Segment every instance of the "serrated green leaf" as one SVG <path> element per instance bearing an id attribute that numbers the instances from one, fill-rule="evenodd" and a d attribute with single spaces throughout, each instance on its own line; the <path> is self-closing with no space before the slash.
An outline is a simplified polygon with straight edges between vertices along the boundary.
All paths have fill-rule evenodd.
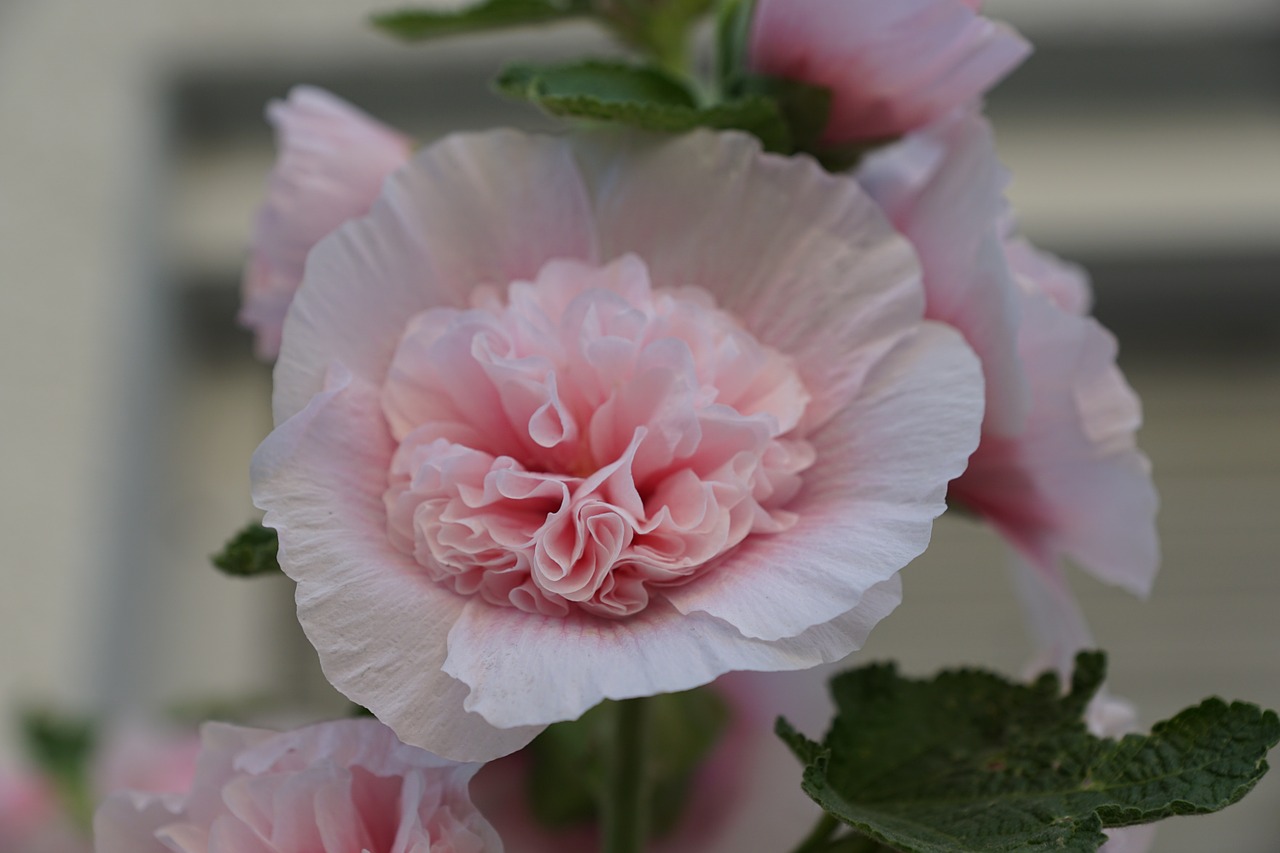
<path id="1" fill-rule="evenodd" d="M 1049 674 L 1028 685 L 976 670 L 949 671 L 927 681 L 901 678 L 892 665 L 874 665 L 845 673 L 831 681 L 838 714 L 822 744 L 813 744 L 781 720 L 778 732 L 806 764 L 802 788 L 829 813 L 876 840 L 908 853 L 959 853 L 963 851 L 1095 851 L 1105 840 L 1102 829 L 1215 811 L 1241 799 L 1267 771 L 1266 752 L 1280 740 L 1280 718 L 1249 704 L 1210 699 L 1154 727 L 1150 736 L 1130 735 L 1118 741 L 1090 736 L 1082 715 L 1105 675 L 1104 657 L 1094 652 L 1079 656 L 1071 691 L 1062 697 L 1056 678 Z"/>
<path id="2" fill-rule="evenodd" d="M 776 103 L 766 96 L 750 95 L 708 106 L 699 106 L 693 94 L 680 82 L 656 68 L 603 61 L 589 61 L 565 65 L 540 67 L 520 65 L 507 68 L 496 81 L 496 87 L 505 94 L 530 101 L 552 115 L 563 117 L 619 124 L 657 132 L 678 133 L 701 127 L 717 129 L 740 129 L 757 135 L 769 151 L 788 151 L 791 145 L 789 132 Z"/>
<path id="3" fill-rule="evenodd" d="M 248 525 L 228 541 L 221 552 L 210 557 L 213 565 L 227 574 L 239 577 L 248 577 L 279 572 L 280 568 L 277 560 L 278 542 L 276 531 L 255 523 Z"/>
<path id="4" fill-rule="evenodd" d="M 552 725 L 536 738 L 528 749 L 533 762 L 529 780 L 530 801 L 536 818 L 545 825 L 556 828 L 596 822 L 599 814 L 598 796 L 604 785 L 605 763 L 612 748 L 613 702 L 606 701 L 584 713 L 578 720 Z M 720 738 L 728 721 L 728 710 L 720 696 L 709 688 L 648 698 L 650 745 L 647 764 L 651 825 L 656 838 L 673 829 L 680 817 L 693 775 Z"/>
<path id="5" fill-rule="evenodd" d="M 377 28 L 405 40 L 414 41 L 465 33 L 555 22 L 587 14 L 591 10 L 588 0 L 486 0 L 475 5 L 456 10 L 407 9 L 373 15 L 370 22 Z"/>

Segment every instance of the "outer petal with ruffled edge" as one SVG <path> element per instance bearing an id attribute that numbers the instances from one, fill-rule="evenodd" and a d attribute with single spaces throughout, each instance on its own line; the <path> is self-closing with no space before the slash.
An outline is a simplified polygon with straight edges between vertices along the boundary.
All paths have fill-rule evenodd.
<path id="1" fill-rule="evenodd" d="M 913 131 L 976 99 L 1018 65 L 1030 53 L 1030 45 L 1009 28 L 978 16 L 975 0 L 758 0 L 750 43 L 750 66 L 758 73 L 825 86 L 832 94 L 831 113 L 822 141 L 831 144 L 883 139 Z"/>
<path id="2" fill-rule="evenodd" d="M 284 317 L 302 279 L 306 255 L 318 241 L 346 221 L 366 213 L 387 176 L 406 161 L 412 148 L 407 138 L 326 91 L 306 86 L 293 88 L 286 100 L 270 102 L 266 116 L 276 131 L 280 152 L 268 184 L 268 196 L 258 214 L 242 285 L 241 323 L 255 331 L 257 355 L 266 361 L 277 357 Z"/>
<path id="3" fill-rule="evenodd" d="M 637 696 L 701 685 L 728 671 L 805 668 L 848 655 L 899 601 L 896 571 L 925 548 L 942 490 L 975 446 L 983 399 L 977 361 L 956 334 L 921 322 L 923 300 L 913 255 L 854 181 L 823 174 L 813 162 L 767 156 L 747 136 L 704 132 L 677 139 L 611 135 L 558 140 L 501 132 L 455 137 L 422 152 L 392 178 L 368 217 L 348 224 L 317 246 L 285 328 L 274 402 L 278 427 L 254 456 L 254 497 L 280 535 L 281 567 L 298 581 L 299 615 L 332 683 L 383 719 L 408 741 L 453 758 L 485 759 L 513 751 L 548 723 L 574 717 L 601 699 Z M 431 553 L 390 543 L 384 499 L 395 441 L 378 399 L 410 318 L 428 317 L 411 335 L 461 322 L 486 324 L 486 309 L 511 281 L 546 282 L 521 300 L 594 275 L 595 286 L 651 287 L 663 300 L 694 292 L 695 313 L 713 302 L 742 329 L 657 348 L 658 376 L 687 364 L 688 345 L 703 353 L 701 382 L 756 352 L 778 370 L 801 378 L 759 388 L 786 388 L 790 408 L 809 400 L 802 418 L 782 423 L 765 409 L 732 416 L 708 386 L 694 395 L 722 418 L 741 417 L 809 448 L 818 458 L 757 522 L 767 531 L 746 538 L 777 540 L 769 553 L 730 549 L 674 581 L 666 575 L 648 589 L 647 608 L 610 619 L 560 602 L 561 613 L 505 606 L 430 579 Z M 515 533 L 512 483 L 546 482 L 540 498 L 596 481 L 569 471 L 513 475 L 503 462 L 493 488 L 461 485 L 447 523 L 508 542 Z M 493 374 L 517 405 L 555 352 Z M 579 316 L 581 327 L 623 335 L 643 318 L 635 312 Z M 521 341 L 561 328 L 540 313 L 501 332 Z M 647 511 L 620 475 L 615 520 Z M 637 430 L 631 453 L 646 434 L 688 424 L 677 417 Z M 496 359 L 492 335 L 472 345 L 469 358 Z M 497 535 L 467 507 L 496 506 Z M 832 531 L 794 531 L 806 511 Z M 436 489 L 447 465 L 408 486 Z M 736 457 L 724 471 L 752 471 L 750 456 Z M 556 406 L 582 397 L 553 384 Z M 757 481 L 758 497 L 767 503 L 777 483 Z M 431 354 L 429 347 L 411 351 L 410 368 Z M 614 311 L 614 295 L 589 309 Z M 435 453 L 439 438 L 412 451 Z"/>
<path id="4" fill-rule="evenodd" d="M 1010 232 L 1010 218 L 1002 194 L 1007 175 L 997 160 L 989 126 L 974 115 L 961 113 L 872 157 L 858 175 L 901 230 L 919 248 L 924 266 L 929 316 L 957 327 L 983 359 L 989 405 L 981 442 L 964 474 L 952 484 L 949 497 L 981 515 L 1023 554 L 1049 572 L 1066 555 L 1103 580 L 1143 596 L 1149 591 L 1159 564 L 1154 518 L 1157 502 L 1147 460 L 1135 447 L 1134 435 L 1141 421 L 1139 401 L 1116 367 L 1116 340 L 1094 320 L 1081 315 L 1089 303 L 1089 290 L 1081 270 L 1038 251 Z"/>

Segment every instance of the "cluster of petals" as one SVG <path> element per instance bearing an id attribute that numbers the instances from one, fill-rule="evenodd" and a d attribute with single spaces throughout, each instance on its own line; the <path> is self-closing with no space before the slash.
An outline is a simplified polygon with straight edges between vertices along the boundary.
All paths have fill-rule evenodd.
<path id="1" fill-rule="evenodd" d="M 756 73 L 827 87 L 831 94 L 830 114 L 821 142 L 831 145 L 887 139 L 916 130 L 981 96 L 1030 54 L 1030 45 L 1008 27 L 978 15 L 979 0 L 758 0 L 749 46 L 749 64 Z"/>
<path id="2" fill-rule="evenodd" d="M 1003 191 L 1007 176 L 997 161 L 989 127 L 973 114 L 961 112 L 867 159 L 858 176 L 920 253 L 930 317 L 959 329 L 982 359 L 988 404 L 980 444 L 964 474 L 953 483 L 948 497 L 989 521 L 1037 570 L 1052 573 L 1065 556 L 1103 580 L 1143 596 L 1149 591 L 1159 564 L 1155 520 L 1157 500 L 1147 459 L 1136 447 L 1135 434 L 1141 422 L 1140 403 L 1115 363 L 1117 348 L 1113 336 L 1088 315 L 1089 288 L 1081 270 L 1037 250 L 1013 233 Z"/>
<path id="3" fill-rule="evenodd" d="M 109 797 L 99 808 L 94 821 L 96 853 L 453 853 L 502 853 L 499 837 L 471 803 L 467 785 L 479 766 L 453 763 L 399 742 L 390 730 L 372 719 L 326 723 L 284 733 L 207 723 L 202 732 L 203 746 L 190 790 L 176 795 L 126 791 Z"/>
<path id="4" fill-rule="evenodd" d="M 303 276 L 306 255 L 319 240 L 347 220 L 365 213 L 388 175 L 407 160 L 411 149 L 407 138 L 326 91 L 310 87 L 296 87 L 285 100 L 269 103 L 266 116 L 276 132 L 279 151 L 277 162 L 269 178 L 267 199 L 258 212 L 251 241 L 251 253 L 243 275 L 240 323 L 254 331 L 257 356 L 267 361 L 277 357 L 284 317 Z"/>
<path id="5" fill-rule="evenodd" d="M 298 582 L 299 617 L 332 683 L 412 743 L 454 759 L 488 759 L 520 748 L 548 723 L 576 717 L 598 701 L 693 688 L 729 671 L 805 668 L 846 656 L 899 601 L 898 571 L 925 548 L 946 490 L 976 445 L 982 405 L 980 368 L 958 333 L 924 319 L 924 294 L 914 253 L 855 180 L 823 173 L 813 162 L 765 155 L 749 136 L 701 132 L 678 138 L 606 133 L 559 138 L 497 132 L 451 137 L 419 153 L 389 178 L 367 216 L 349 222 L 316 246 L 285 322 L 274 395 L 276 429 L 254 455 L 254 498 L 279 534 L 281 567 Z"/>

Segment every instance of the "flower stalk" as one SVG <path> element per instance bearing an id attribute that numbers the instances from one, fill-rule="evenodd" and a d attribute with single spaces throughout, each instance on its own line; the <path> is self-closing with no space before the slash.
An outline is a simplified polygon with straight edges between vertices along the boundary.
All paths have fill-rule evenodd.
<path id="1" fill-rule="evenodd" d="M 612 710 L 614 715 L 601 808 L 602 853 L 641 853 L 648 834 L 648 775 L 647 758 L 650 724 L 649 701 L 647 697 L 615 702 Z"/>

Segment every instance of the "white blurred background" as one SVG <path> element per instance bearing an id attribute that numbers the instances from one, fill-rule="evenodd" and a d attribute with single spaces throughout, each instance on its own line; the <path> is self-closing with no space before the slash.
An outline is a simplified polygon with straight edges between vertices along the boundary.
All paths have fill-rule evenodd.
<path id="1" fill-rule="evenodd" d="M 248 499 L 247 458 L 269 427 L 269 371 L 251 359 L 247 336 L 233 325 L 239 264 L 272 149 L 261 105 L 299 81 L 327 86 L 425 141 L 449 129 L 542 124 L 537 115 L 486 94 L 486 79 L 504 57 L 563 55 L 604 44 L 586 28 L 467 38 L 409 49 L 364 28 L 363 15 L 385 6 L 356 0 L 186 2 L 182 0 L 0 0 L 0 694 L 0 760 L 18 749 L 3 719 L 22 702 L 53 701 L 71 708 L 118 710 L 212 697 L 263 695 L 322 702 L 329 696 L 288 613 L 290 590 L 282 580 L 233 581 L 211 570 L 206 557 L 255 513 Z M 1147 405 L 1142 444 L 1152 458 L 1162 495 L 1163 574 L 1146 604 L 1082 578 L 1077 585 L 1101 642 L 1112 654 L 1113 687 L 1153 722 L 1212 692 L 1280 707 L 1280 146 L 1280 10 L 1274 0 L 990 0 L 990 14 L 1013 21 L 1040 50 L 991 100 L 997 135 L 1024 227 L 1039 244 L 1087 263 L 1095 274 L 1099 316 L 1120 335 L 1123 365 Z M 978 662 L 1017 672 L 1027 645 L 995 538 L 963 521 L 943 520 L 930 553 L 906 572 L 906 604 L 876 632 L 865 656 L 897 656 L 911 672 Z M 1222 816 L 1179 820 L 1156 844 L 1162 853 L 1275 853 L 1280 847 L 1279 776 Z"/>

